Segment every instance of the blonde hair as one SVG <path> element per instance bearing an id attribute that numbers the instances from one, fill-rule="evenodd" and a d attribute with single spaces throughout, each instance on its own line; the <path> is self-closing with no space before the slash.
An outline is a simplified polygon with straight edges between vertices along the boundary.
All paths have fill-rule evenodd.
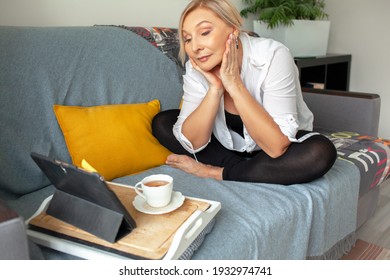
<path id="1" fill-rule="evenodd" d="M 184 47 L 184 41 L 182 28 L 185 17 L 192 11 L 200 7 L 207 8 L 213 12 L 227 24 L 239 30 L 241 29 L 242 23 L 243 21 L 238 11 L 234 5 L 228 0 L 192 0 L 186 7 L 182 13 L 180 18 L 178 31 L 179 33 L 179 41 L 180 43 L 179 58 L 184 65 L 186 57 L 186 53 Z"/>

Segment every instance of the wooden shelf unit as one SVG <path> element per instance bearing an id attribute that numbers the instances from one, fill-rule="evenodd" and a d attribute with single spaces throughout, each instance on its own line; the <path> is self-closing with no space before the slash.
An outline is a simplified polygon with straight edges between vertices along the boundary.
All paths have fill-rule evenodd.
<path id="1" fill-rule="evenodd" d="M 348 91 L 349 89 L 350 72 L 351 64 L 351 55 L 345 54 L 328 54 L 324 56 L 301 58 L 294 58 L 295 62 L 298 67 L 301 85 L 303 87 L 313 87 L 314 84 L 325 89 Z"/>

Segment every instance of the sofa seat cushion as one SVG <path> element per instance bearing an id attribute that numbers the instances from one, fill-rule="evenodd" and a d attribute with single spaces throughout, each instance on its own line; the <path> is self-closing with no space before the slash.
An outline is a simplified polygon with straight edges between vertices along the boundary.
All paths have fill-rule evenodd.
<path id="1" fill-rule="evenodd" d="M 352 244 L 348 238 L 353 236 L 356 226 L 357 203 L 359 176 L 358 168 L 343 160 L 338 160 L 329 172 L 321 178 L 306 184 L 286 186 L 271 184 L 247 183 L 199 178 L 165 165 L 137 174 L 116 179 L 114 181 L 130 185 L 134 184 L 147 175 L 158 173 L 170 174 L 174 179 L 174 189 L 188 196 L 220 201 L 223 207 L 215 218 L 215 224 L 211 232 L 205 236 L 203 243 L 191 255 L 193 259 L 303 259 L 307 257 L 330 257 L 337 258 L 337 253 L 350 249 L 346 247 Z M 13 201 L 8 201 L 11 207 L 22 213 L 25 218 L 29 218 L 37 210 L 44 199 L 52 194 L 54 189 L 51 185 L 43 189 L 21 197 Z"/>
<path id="2" fill-rule="evenodd" d="M 357 167 L 342 160 L 337 160 L 331 170 L 324 176 L 310 183 L 286 186 L 272 184 L 246 183 L 231 181 L 220 181 L 196 177 L 174 168 L 165 165 L 137 174 L 116 179 L 113 181 L 130 185 L 134 185 L 145 176 L 158 173 L 170 174 L 174 179 L 174 189 L 181 192 L 187 196 L 220 201 L 222 207 L 215 219 L 215 225 L 199 244 L 192 248 L 190 254 L 192 259 L 303 259 L 307 257 L 336 258 L 351 247 L 356 227 L 357 203 L 359 176 Z M 26 217 L 30 217 L 38 208 L 43 200 L 53 192 L 53 186 L 44 189 L 22 197 L 15 201 L 11 201 L 11 205 Z"/>
<path id="3" fill-rule="evenodd" d="M 138 174 L 114 180 L 132 186 L 144 177 L 152 174 L 163 173 L 171 175 L 174 179 L 174 189 L 188 196 L 213 200 L 221 202 L 221 211 L 217 214 L 215 224 L 211 233 L 207 235 L 202 245 L 193 255 L 192 259 L 304 259 L 308 256 L 312 257 L 335 258 L 336 254 L 342 255 L 342 251 L 350 249 L 351 239 L 356 228 L 357 201 L 358 191 L 359 173 L 356 167 L 342 160 L 337 160 L 331 170 L 324 176 L 310 183 L 287 186 L 272 184 L 248 183 L 229 181 L 221 181 L 196 177 L 174 168 L 164 165 Z M 338 246 L 334 247 L 337 242 Z"/>
<path id="4" fill-rule="evenodd" d="M 161 145 L 152 133 L 151 126 L 152 119 L 160 110 L 160 102 L 157 100 L 153 100 L 147 103 L 93 106 L 91 107 L 69 106 L 54 105 L 54 109 L 56 116 L 65 138 L 66 143 L 74 165 L 81 167 L 83 159 L 93 166 L 106 180 L 110 180 L 127 175 L 133 174 L 165 163 L 166 158 L 171 152 Z"/>

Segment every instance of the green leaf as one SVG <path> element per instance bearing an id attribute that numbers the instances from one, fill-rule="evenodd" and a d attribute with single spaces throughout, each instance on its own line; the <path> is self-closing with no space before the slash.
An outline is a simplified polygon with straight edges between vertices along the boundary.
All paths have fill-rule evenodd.
<path id="1" fill-rule="evenodd" d="M 312 20 L 328 18 L 328 15 L 324 12 L 325 4 L 325 0 L 241 0 L 248 6 L 241 10 L 241 16 L 246 17 L 250 14 L 257 15 L 258 19 L 267 23 L 268 23 L 268 28 L 274 28 L 280 25 L 286 25 L 288 26 L 293 24 L 293 19 L 307 19 Z"/>

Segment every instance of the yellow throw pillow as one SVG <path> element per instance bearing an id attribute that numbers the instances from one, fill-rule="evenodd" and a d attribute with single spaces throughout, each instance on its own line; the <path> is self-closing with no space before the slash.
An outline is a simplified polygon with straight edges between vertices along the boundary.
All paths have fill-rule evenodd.
<path id="1" fill-rule="evenodd" d="M 160 103 L 157 99 L 147 103 L 110 105 L 87 107 L 55 105 L 53 106 L 55 114 L 62 131 L 70 154 L 74 165 L 81 167 L 83 158 L 89 163 L 102 175 L 108 180 L 136 173 L 165 163 L 165 159 L 171 152 L 161 145 L 156 138 L 152 135 L 151 126 L 152 119 L 160 110 Z"/>

